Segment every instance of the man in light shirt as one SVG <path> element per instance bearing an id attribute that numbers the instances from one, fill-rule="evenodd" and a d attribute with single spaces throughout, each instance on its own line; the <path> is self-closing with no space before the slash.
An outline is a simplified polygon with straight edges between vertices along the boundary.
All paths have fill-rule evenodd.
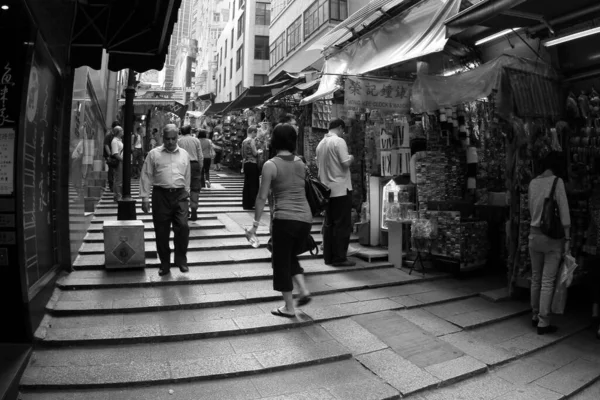
<path id="1" fill-rule="evenodd" d="M 179 129 L 173 124 L 167 124 L 163 130 L 163 145 L 152 149 L 147 156 L 142 169 L 140 185 L 140 196 L 142 200 L 142 210 L 146 213 L 150 212 L 149 196 L 152 191 L 152 218 L 155 230 L 157 250 L 161 263 L 158 275 L 162 276 L 170 273 L 170 258 L 171 250 L 169 240 L 171 225 L 173 223 L 174 241 L 174 264 L 183 272 L 188 272 L 187 259 L 187 251 L 189 239 L 189 232 L 188 219 L 191 173 L 190 158 L 186 150 L 179 147 L 177 143 Z"/>
<path id="2" fill-rule="evenodd" d="M 333 119 L 329 125 L 329 131 L 318 145 L 316 151 L 320 181 L 330 188 L 331 192 L 323 229 L 323 253 L 325 263 L 334 266 L 355 266 L 354 262 L 347 259 L 348 249 L 352 227 L 351 222 L 352 196 L 352 189 L 350 167 L 354 161 L 354 157 L 348 153 L 347 145 L 342 136 L 345 130 L 345 122 L 340 119 Z"/>
<path id="3" fill-rule="evenodd" d="M 201 183 L 203 160 L 202 150 L 200 140 L 190 133 L 192 133 L 192 129 L 190 125 L 185 125 L 180 130 L 181 135 L 178 141 L 179 147 L 187 151 L 190 158 L 191 166 L 190 204 L 191 208 L 191 214 L 190 221 L 197 221 L 197 214 L 199 195 L 201 188 Z"/>

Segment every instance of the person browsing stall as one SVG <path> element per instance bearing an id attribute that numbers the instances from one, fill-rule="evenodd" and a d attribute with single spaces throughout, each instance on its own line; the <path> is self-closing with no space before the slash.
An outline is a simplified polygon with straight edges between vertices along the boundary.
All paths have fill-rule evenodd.
<path id="1" fill-rule="evenodd" d="M 186 150 L 190 158 L 191 166 L 190 202 L 191 210 L 191 215 L 190 220 L 195 221 L 197 220 L 197 210 L 199 206 L 199 195 L 201 188 L 201 181 L 203 161 L 204 159 L 200 141 L 199 139 L 192 135 L 192 129 L 190 125 L 185 125 L 180 129 L 181 135 L 177 144 L 182 148 Z"/>
<path id="2" fill-rule="evenodd" d="M 187 252 L 189 240 L 188 214 L 191 179 L 191 165 L 190 158 L 186 150 L 178 146 L 178 128 L 173 124 L 167 124 L 163 130 L 163 145 L 151 150 L 146 158 L 142 169 L 140 185 L 140 196 L 142 200 L 142 210 L 146 213 L 150 213 L 150 205 L 149 198 L 151 192 L 152 198 L 152 219 L 155 230 L 157 250 L 161 264 L 158 275 L 162 276 L 170 273 L 170 258 L 171 250 L 169 240 L 172 224 L 174 235 L 174 262 L 181 272 L 188 272 L 187 259 Z"/>
<path id="3" fill-rule="evenodd" d="M 324 262 L 337 267 L 354 266 L 354 262 L 347 259 L 347 255 L 352 228 L 351 220 L 352 202 L 352 188 L 350 168 L 354 161 L 354 157 L 348 153 L 347 145 L 342 136 L 345 131 L 345 122 L 340 119 L 333 119 L 329 125 L 329 131 L 318 145 L 316 150 L 319 178 L 323 184 L 327 185 L 331 190 L 330 198 L 326 213 L 323 230 Z"/>

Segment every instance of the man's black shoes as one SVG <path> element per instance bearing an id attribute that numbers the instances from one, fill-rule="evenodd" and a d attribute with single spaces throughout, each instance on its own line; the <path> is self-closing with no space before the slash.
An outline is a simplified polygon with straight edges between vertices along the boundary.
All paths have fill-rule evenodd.
<path id="1" fill-rule="evenodd" d="M 337 267 L 351 267 L 356 265 L 356 263 L 352 261 L 348 260 L 344 260 L 346 261 L 335 262 L 331 263 L 332 266 Z"/>
<path id="2" fill-rule="evenodd" d="M 198 217 L 197 214 L 197 210 L 192 210 L 190 216 L 189 220 L 190 219 L 192 221 L 197 221 Z"/>
<path id="3" fill-rule="evenodd" d="M 182 273 L 186 273 L 189 272 L 189 267 L 186 265 L 180 265 L 179 268 Z"/>
<path id="4" fill-rule="evenodd" d="M 158 271 L 159 276 L 164 276 L 170 273 L 170 268 L 159 268 L 159 273 Z"/>

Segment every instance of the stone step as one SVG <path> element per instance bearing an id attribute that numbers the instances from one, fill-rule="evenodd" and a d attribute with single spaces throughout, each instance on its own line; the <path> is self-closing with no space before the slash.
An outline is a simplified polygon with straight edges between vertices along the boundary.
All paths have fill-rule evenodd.
<path id="1" fill-rule="evenodd" d="M 77 348 L 63 348 L 56 350 L 41 350 L 35 351 L 21 381 L 21 388 L 25 390 L 44 389 L 74 389 L 145 386 L 151 384 L 160 384 L 196 381 L 257 374 L 348 359 L 353 356 L 350 350 L 334 340 L 320 341 L 313 328 L 308 328 L 253 335 L 188 341 L 181 343 L 163 343 Z"/>
<path id="2" fill-rule="evenodd" d="M 81 391 L 64 389 L 53 391 L 47 390 L 32 392 L 23 388 L 22 400 L 113 400 L 122 399 L 135 400 L 164 399 L 207 399 L 288 400 L 313 399 L 318 400 L 351 399 L 387 400 L 400 398 L 398 392 L 366 369 L 355 360 L 344 360 L 320 365 L 315 365 L 280 371 L 266 372 L 257 376 L 231 377 L 224 380 L 215 380 L 179 383 L 175 386 L 171 384 L 160 384 L 147 387 L 92 389 Z"/>
<path id="3" fill-rule="evenodd" d="M 222 206 L 219 205 L 215 206 L 205 206 L 201 207 L 197 210 L 199 215 L 206 214 L 211 214 L 234 213 L 248 213 L 249 211 L 243 209 L 241 205 L 235 206 Z M 100 210 L 95 212 L 94 214 L 96 217 L 111 216 L 117 216 L 117 208 L 112 208 L 114 209 Z M 140 203 L 138 214 L 142 215 L 141 207 Z M 265 206 L 265 212 L 268 212 L 268 206 Z"/>
<path id="4" fill-rule="evenodd" d="M 234 237 L 226 237 L 216 238 L 211 235 L 202 239 L 197 239 L 191 238 L 188 245 L 188 251 L 209 250 L 217 250 L 226 251 L 243 249 L 247 249 L 249 245 L 247 239 L 241 234 Z M 102 242 L 89 243 L 85 242 L 81 247 L 79 251 L 79 255 L 104 254 L 105 248 Z M 155 241 L 148 241 L 145 245 L 145 251 L 148 257 L 157 258 L 154 254 L 157 250 Z M 266 248 L 267 242 L 270 237 L 267 232 L 259 235 L 260 243 L 260 248 Z M 317 244 L 322 244 L 322 235 L 315 232 L 312 236 Z M 358 243 L 359 238 L 355 236 L 350 239 L 350 244 Z M 173 248 L 173 240 L 171 240 L 171 248 Z M 192 229 L 194 228 L 190 225 Z"/>
<path id="5" fill-rule="evenodd" d="M 233 231 L 226 229 L 209 229 L 205 230 L 201 229 L 194 229 L 190 230 L 190 240 L 197 238 L 209 238 L 216 239 L 221 238 L 244 237 L 243 227 L 237 226 L 237 230 Z M 104 241 L 103 233 L 99 232 L 91 232 L 86 235 L 84 239 L 85 243 L 103 243 Z M 263 245 L 267 242 L 269 234 L 268 227 L 260 226 L 256 236 L 265 237 Z M 154 241 L 155 237 L 154 231 L 144 230 L 144 237 L 147 243 Z M 313 236 L 321 231 L 321 224 L 318 222 L 314 222 L 310 232 Z M 189 226 L 191 227 L 195 225 L 197 221 L 189 221 Z M 173 233 L 171 232 L 170 237 L 173 238 Z"/>
<path id="6" fill-rule="evenodd" d="M 90 290 L 63 291 L 56 289 L 54 294 L 46 306 L 47 311 L 55 315 L 80 315 L 186 309 L 193 309 L 227 305 L 247 304 L 280 299 L 282 293 L 272 290 L 272 279 L 258 279 L 260 280 L 199 284 L 149 287 L 143 287 L 132 290 L 128 288 L 118 288 Z M 319 295 L 371 288 L 381 288 L 400 285 L 425 279 L 439 279 L 439 275 L 424 278 L 409 275 L 403 271 L 390 267 L 379 269 L 352 271 L 344 271 L 344 273 L 306 276 L 306 281 L 313 295 Z M 470 297 L 474 293 L 465 293 L 462 298 Z M 455 298 L 455 292 L 450 297 Z"/>
<path id="7" fill-rule="evenodd" d="M 295 326 L 302 322 L 322 322 L 330 320 L 390 310 L 404 310 L 421 308 L 431 304 L 459 301 L 467 296 L 476 296 L 485 285 L 479 280 L 465 283 L 446 280 L 435 280 L 431 277 L 400 285 L 376 289 L 367 289 L 313 296 L 313 301 L 302 307 L 302 317 L 306 316 L 309 320 L 299 318 L 293 319 L 273 317 L 269 311 L 281 304 L 281 298 L 261 303 L 216 306 L 211 308 L 189 309 L 78 316 L 60 316 L 47 314 L 35 335 L 40 345 L 51 346 L 133 343 L 185 340 L 219 336 L 226 336 L 285 329 Z M 417 324 L 422 323 L 426 327 L 432 324 L 421 315 L 409 316 L 403 315 L 409 320 Z M 448 333 L 460 331 L 458 327 L 446 322 L 443 332 Z M 454 295 L 438 299 L 441 290 L 447 290 L 453 286 Z M 418 301 L 428 295 L 427 303 Z M 432 314 L 426 313 L 433 319 L 440 319 Z"/>
<path id="8" fill-rule="evenodd" d="M 114 221 L 118 220 L 117 215 L 113 215 L 109 216 L 99 217 L 94 217 L 91 221 L 92 224 L 102 224 L 106 221 Z M 207 214 L 203 215 L 199 215 L 198 218 L 199 221 L 214 221 L 218 220 L 218 216 L 216 214 L 210 215 L 212 214 Z M 142 213 L 138 215 L 136 219 L 146 222 L 152 222 L 152 214 L 147 214 Z M 191 224 L 194 221 L 190 221 Z"/>
<path id="9" fill-rule="evenodd" d="M 229 206 L 241 206 L 241 199 L 228 201 L 222 200 L 200 199 L 199 203 L 199 207 Z M 97 211 L 101 210 L 103 211 L 113 209 L 116 211 L 117 207 L 116 203 L 113 202 L 112 204 L 105 203 L 99 204 L 96 208 Z M 140 210 L 141 210 L 142 201 L 140 200 L 137 205 Z M 149 203 L 152 204 L 152 202 Z"/>
<path id="10" fill-rule="evenodd" d="M 201 219 L 189 224 L 189 230 L 214 229 L 221 229 L 226 226 L 217 220 L 212 219 L 210 220 Z M 89 227 L 87 231 L 90 233 L 103 233 L 103 226 L 98 224 L 94 224 Z M 150 231 L 154 232 L 154 226 L 152 221 L 144 221 L 144 231 Z"/>
<path id="11" fill-rule="evenodd" d="M 450 381 L 438 388 L 433 388 L 419 394 L 421 400 L 474 398 L 499 399 L 542 399 L 547 400 L 573 398 L 574 395 L 600 379 L 600 342 L 595 339 L 592 331 L 588 329 L 588 317 L 580 315 L 556 316 L 552 319 L 560 328 L 556 334 L 538 335 L 530 324 L 529 318 L 523 317 L 515 318 L 469 332 L 457 332 L 439 337 L 449 343 L 475 358 L 487 364 L 489 373 L 458 383 Z"/>
<path id="12" fill-rule="evenodd" d="M 107 288 L 163 286 L 226 282 L 238 280 L 242 281 L 272 278 L 271 262 L 263 262 L 236 264 L 223 264 L 207 265 L 199 267 L 190 267 L 189 273 L 182 273 L 177 269 L 173 268 L 168 276 L 159 276 L 156 269 L 152 268 L 125 270 L 76 270 L 60 278 L 57 283 L 58 287 L 64 290 L 90 289 Z M 324 264 L 323 260 L 317 258 L 303 261 L 302 266 L 306 274 L 340 273 L 340 268 Z M 363 261 L 358 261 L 354 267 L 344 267 L 342 271 L 348 271 L 387 268 L 393 266 L 387 262 L 379 262 L 367 263 Z"/>

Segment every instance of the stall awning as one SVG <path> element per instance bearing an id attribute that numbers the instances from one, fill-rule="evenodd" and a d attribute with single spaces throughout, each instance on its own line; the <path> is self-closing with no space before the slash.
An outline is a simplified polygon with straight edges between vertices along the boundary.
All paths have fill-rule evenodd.
<path id="1" fill-rule="evenodd" d="M 261 105 L 270 97 L 274 95 L 274 91 L 278 92 L 281 88 L 285 86 L 288 81 L 280 81 L 261 86 L 252 86 L 248 88 L 239 96 L 228 105 L 223 111 L 225 113 L 232 111 L 241 110 L 248 108 L 252 108 Z"/>
<path id="2" fill-rule="evenodd" d="M 133 102 L 134 106 L 167 106 L 175 104 L 184 105 L 176 101 L 171 99 L 158 99 L 138 98 L 134 98 Z M 121 106 L 125 104 L 125 99 L 119 99 L 119 105 Z"/>
<path id="3" fill-rule="evenodd" d="M 391 9 L 403 3 L 410 3 L 410 0 L 374 0 L 357 11 L 333 28 L 325 35 L 310 46 L 308 50 L 323 50 L 342 43 L 352 38 L 353 34 L 357 33 L 366 28 L 370 24 L 385 15 Z"/>
<path id="4" fill-rule="evenodd" d="M 461 0 L 425 0 L 407 11 L 387 21 L 383 25 L 368 33 L 338 52 L 331 55 L 325 62 L 320 87 L 314 95 L 302 100 L 301 105 L 310 103 L 333 93 L 339 85 L 338 80 L 341 75 L 358 75 L 444 50 L 447 41 L 444 22 L 459 11 Z"/>
<path id="5" fill-rule="evenodd" d="M 222 113 L 225 108 L 232 103 L 230 102 L 224 102 L 220 103 L 214 103 L 203 113 L 206 115 L 213 115 Z"/>
<path id="6" fill-rule="evenodd" d="M 266 106 L 267 105 L 271 104 L 284 97 L 287 96 L 307 91 L 313 88 L 319 84 L 320 80 L 321 79 L 317 79 L 310 82 L 303 83 L 289 86 L 283 89 L 279 92 L 264 102 Z"/>
<path id="7" fill-rule="evenodd" d="M 131 68 L 138 72 L 144 72 L 151 69 L 161 70 L 163 68 L 173 28 L 182 0 L 130 0 L 126 1 L 108 0 L 64 1 L 65 6 L 73 9 L 74 14 L 72 26 L 70 49 L 70 65 L 75 68 L 86 65 L 94 69 L 101 69 L 103 48 L 109 53 L 109 69 L 115 71 Z"/>
<path id="8" fill-rule="evenodd" d="M 507 55 L 503 55 L 468 72 L 447 76 L 427 75 L 419 74 L 412 87 L 411 96 L 411 109 L 415 113 L 431 112 L 443 108 L 471 102 L 485 98 L 494 92 L 495 96 L 497 114 L 507 118 L 516 108 L 520 115 L 533 117 L 548 116 L 558 116 L 561 112 L 561 101 L 559 97 L 559 74 L 546 63 Z"/>

